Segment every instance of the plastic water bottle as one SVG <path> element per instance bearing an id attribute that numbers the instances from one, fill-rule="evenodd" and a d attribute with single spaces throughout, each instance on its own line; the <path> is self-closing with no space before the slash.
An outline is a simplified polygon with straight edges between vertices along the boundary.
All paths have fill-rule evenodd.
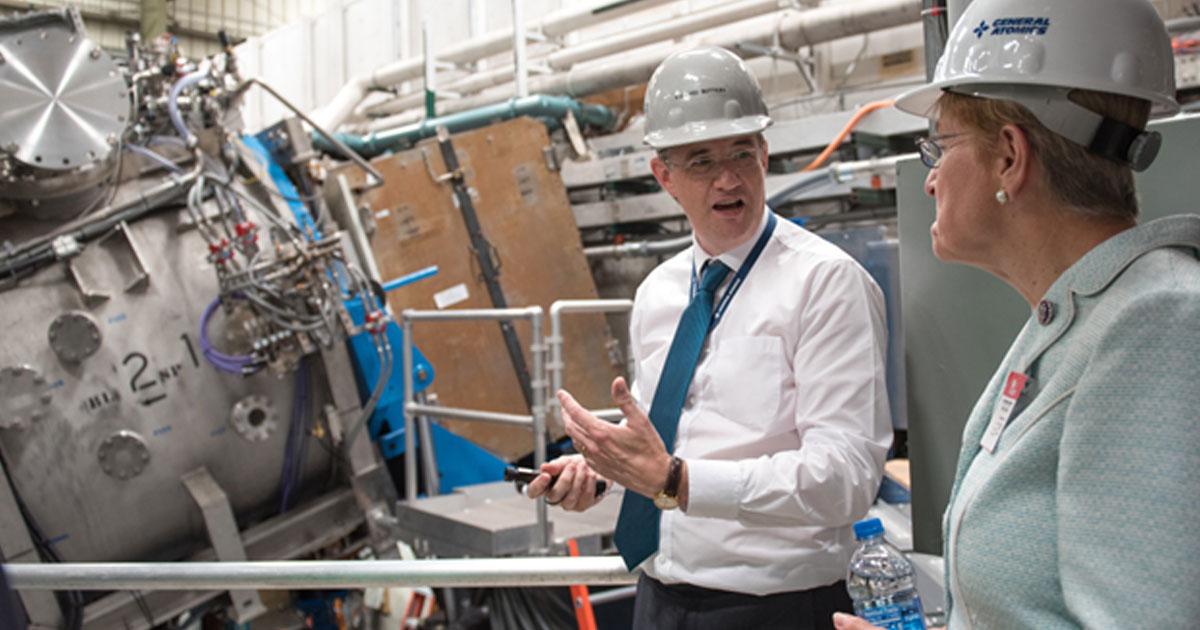
<path id="1" fill-rule="evenodd" d="M 857 522 L 853 527 L 859 543 L 851 558 L 847 583 L 848 592 L 853 601 L 855 614 L 876 626 L 889 630 L 925 630 L 922 607 L 915 585 L 914 571 L 911 563 L 900 551 L 886 541 L 883 536 L 884 529 L 878 517 Z"/>

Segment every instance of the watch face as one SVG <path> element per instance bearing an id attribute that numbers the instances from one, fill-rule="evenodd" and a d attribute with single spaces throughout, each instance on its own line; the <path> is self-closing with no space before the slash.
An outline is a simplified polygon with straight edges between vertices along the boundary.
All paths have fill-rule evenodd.
<path id="1" fill-rule="evenodd" d="M 653 500 L 655 505 L 662 510 L 670 510 L 678 508 L 678 502 L 676 497 L 670 496 L 662 492 L 660 492 Z"/>

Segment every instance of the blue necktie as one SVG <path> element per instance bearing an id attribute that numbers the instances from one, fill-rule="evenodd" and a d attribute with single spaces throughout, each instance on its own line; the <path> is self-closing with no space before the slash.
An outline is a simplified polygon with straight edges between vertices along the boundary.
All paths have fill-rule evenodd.
<path id="1" fill-rule="evenodd" d="M 714 292 L 731 270 L 718 260 L 713 260 L 705 266 L 699 288 L 680 318 L 650 409 L 649 417 L 664 442 L 668 453 L 673 452 L 678 421 L 693 375 L 695 367 L 708 332 L 713 313 Z M 651 499 L 628 490 L 624 496 L 614 536 L 614 541 L 628 569 L 632 571 L 658 548 L 660 512 Z"/>

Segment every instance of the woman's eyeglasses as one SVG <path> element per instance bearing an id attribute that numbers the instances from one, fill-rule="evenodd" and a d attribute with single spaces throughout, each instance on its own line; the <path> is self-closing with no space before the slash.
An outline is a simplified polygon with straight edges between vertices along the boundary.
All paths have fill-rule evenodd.
<path id="1" fill-rule="evenodd" d="M 963 135 L 963 133 L 955 133 L 918 138 L 916 143 L 920 157 L 924 165 L 931 169 L 937 166 L 944 152 L 944 148 L 942 142 L 948 139 Z"/>

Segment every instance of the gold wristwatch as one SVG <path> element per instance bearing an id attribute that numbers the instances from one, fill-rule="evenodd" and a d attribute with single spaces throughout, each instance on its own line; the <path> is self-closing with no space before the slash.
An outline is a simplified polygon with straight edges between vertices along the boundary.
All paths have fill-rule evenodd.
<path id="1" fill-rule="evenodd" d="M 683 460 L 676 456 L 672 455 L 665 487 L 653 499 L 655 506 L 662 510 L 672 510 L 678 508 L 678 495 L 681 478 Z"/>

